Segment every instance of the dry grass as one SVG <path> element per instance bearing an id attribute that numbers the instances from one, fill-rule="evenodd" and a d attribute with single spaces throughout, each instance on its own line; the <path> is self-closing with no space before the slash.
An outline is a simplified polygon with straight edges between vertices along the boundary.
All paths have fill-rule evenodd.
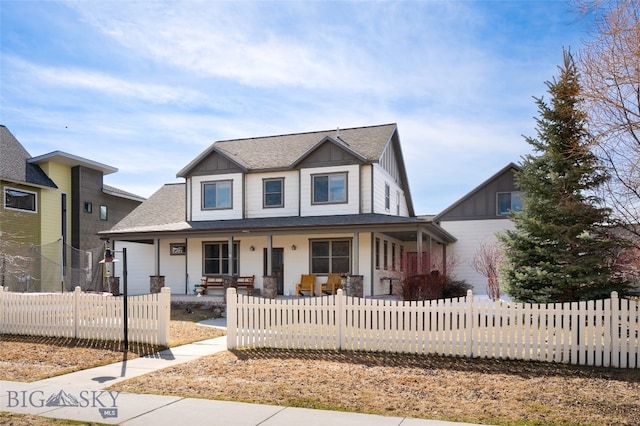
<path id="1" fill-rule="evenodd" d="M 167 394 L 189 397 L 208 398 L 423 418 L 464 421 L 489 424 L 530 425 L 640 425 L 640 371 L 577 367 L 562 365 L 538 363 L 355 352 L 264 350 L 241 350 L 221 353 L 189 363 L 168 368 L 118 384 L 113 389 L 132 392 Z M 0 379 L 25 381 L 121 360 L 123 355 L 118 345 L 97 342 L 65 341 L 59 339 L 5 338 L 0 339 Z M 195 310 L 192 314 L 182 309 L 172 311 L 171 345 L 222 335 L 220 330 L 197 326 L 193 322 L 209 316 L 211 312 Z M 75 424 L 30 416 L 18 416 L 0 413 L 0 424 L 32 425 Z M 140 355 L 154 348 L 133 346 L 131 356 Z"/>
<path id="2" fill-rule="evenodd" d="M 22 336 L 0 335 L 0 380 L 31 382 L 71 372 L 130 359 L 156 352 L 162 348 L 152 345 L 130 344 L 128 353 L 124 354 L 121 342 L 83 340 L 64 338 Z M 195 310 L 190 313 L 182 309 L 172 309 L 170 328 L 170 346 L 176 346 L 187 343 L 222 336 L 225 332 L 218 329 L 198 325 L 194 322 L 211 317 L 211 312 L 207 310 Z"/>
<path id="3" fill-rule="evenodd" d="M 539 363 L 519 362 L 356 352 L 259 350 L 241 350 L 213 355 L 198 361 L 173 367 L 116 385 L 114 389 L 131 392 L 144 392 L 314 408 L 493 424 L 573 424 L 599 425 L 612 424 L 640 425 L 640 371 L 601 369 Z"/>

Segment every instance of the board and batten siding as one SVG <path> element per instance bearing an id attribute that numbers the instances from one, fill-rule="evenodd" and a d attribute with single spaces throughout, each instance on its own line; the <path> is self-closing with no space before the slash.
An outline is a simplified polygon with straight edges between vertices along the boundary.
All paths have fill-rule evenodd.
<path id="1" fill-rule="evenodd" d="M 486 285 L 487 283 L 487 278 L 475 271 L 472 265 L 476 252 L 482 243 L 489 243 L 498 242 L 496 234 L 502 232 L 507 229 L 515 229 L 512 220 L 496 219 L 491 220 L 471 221 L 468 220 L 458 221 L 444 221 L 440 223 L 441 227 L 453 235 L 457 236 L 457 241 L 447 247 L 447 257 L 457 259 L 454 272 L 456 279 L 465 280 L 472 285 L 474 294 L 481 295 L 487 295 Z"/>
<path id="2" fill-rule="evenodd" d="M 377 164 L 373 166 L 374 168 L 373 176 L 374 182 L 373 188 L 374 194 L 374 213 L 381 214 L 404 216 L 408 216 L 408 209 L 404 193 L 395 180 L 387 171 Z M 390 209 L 385 209 L 385 184 L 389 184 L 390 188 Z"/>
<path id="3" fill-rule="evenodd" d="M 360 167 L 357 165 L 339 165 L 341 166 L 320 167 L 300 169 L 300 187 L 301 207 L 300 216 L 321 216 L 351 214 L 359 214 L 360 198 Z M 312 176 L 319 174 L 343 173 L 347 172 L 347 203 L 329 204 L 324 203 L 316 205 L 312 204 Z"/>
<path id="4" fill-rule="evenodd" d="M 247 218 L 284 217 L 297 216 L 299 207 L 298 197 L 299 191 L 299 175 L 297 171 L 285 171 L 283 172 L 253 173 L 245 175 L 246 183 L 246 192 L 245 196 L 247 209 Z M 263 183 L 265 179 L 277 179 L 282 177 L 284 184 L 284 207 L 264 207 L 264 196 Z"/>
<path id="5" fill-rule="evenodd" d="M 360 197 L 361 213 L 364 214 L 372 213 L 373 211 L 372 184 L 373 180 L 372 172 L 373 174 L 373 166 L 369 164 L 360 166 L 361 195 Z"/>
<path id="6" fill-rule="evenodd" d="M 189 179 L 191 187 L 187 189 L 192 193 L 189 199 L 191 205 L 191 218 L 195 221 L 218 220 L 239 219 L 243 219 L 243 176 L 240 172 L 231 174 L 214 175 L 200 176 L 194 176 Z M 228 209 L 210 209 L 206 210 L 202 208 L 202 183 L 217 182 L 219 181 L 232 181 L 232 208 Z"/>

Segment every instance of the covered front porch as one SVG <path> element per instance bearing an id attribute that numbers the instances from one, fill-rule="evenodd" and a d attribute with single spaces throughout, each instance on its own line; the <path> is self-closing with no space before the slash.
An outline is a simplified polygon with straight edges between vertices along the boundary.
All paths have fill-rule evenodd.
<path id="1" fill-rule="evenodd" d="M 182 228 L 169 231 L 130 232 L 112 232 L 104 233 L 115 254 L 127 247 L 129 290 L 131 294 L 148 292 L 149 277 L 163 277 L 164 285 L 170 287 L 173 295 L 194 295 L 196 287 L 204 277 L 212 275 L 235 276 L 255 276 L 254 287 L 263 291 L 265 279 L 276 279 L 276 296 L 293 297 L 302 275 L 315 274 L 315 288 L 319 289 L 330 273 L 362 277 L 362 296 L 374 297 L 400 294 L 400 283 L 404 276 L 430 272 L 435 269 L 446 274 L 447 245 L 456 239 L 427 219 L 377 215 L 347 215 L 342 216 L 253 219 L 183 223 Z M 115 263 L 113 274 L 121 274 L 121 263 Z"/>

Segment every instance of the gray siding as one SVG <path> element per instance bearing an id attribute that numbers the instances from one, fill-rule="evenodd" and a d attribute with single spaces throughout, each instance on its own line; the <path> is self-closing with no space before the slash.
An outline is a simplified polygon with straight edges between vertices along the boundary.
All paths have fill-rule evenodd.
<path id="1" fill-rule="evenodd" d="M 509 192 L 518 191 L 515 185 L 514 178 L 515 168 L 508 168 L 485 183 L 470 193 L 437 217 L 437 221 L 481 220 L 490 219 L 508 219 L 508 216 L 501 216 L 497 215 L 497 194 L 500 192 Z"/>
<path id="2" fill-rule="evenodd" d="M 190 172 L 190 176 L 199 176 L 216 174 L 237 173 L 242 173 L 243 170 L 227 158 L 221 155 L 216 152 L 212 152 L 209 156 L 202 161 Z"/>
<path id="3" fill-rule="evenodd" d="M 300 168 L 309 168 L 321 166 L 327 166 L 351 164 L 357 164 L 363 162 L 353 155 L 334 143 L 327 141 L 318 147 L 305 158 L 298 166 Z"/>

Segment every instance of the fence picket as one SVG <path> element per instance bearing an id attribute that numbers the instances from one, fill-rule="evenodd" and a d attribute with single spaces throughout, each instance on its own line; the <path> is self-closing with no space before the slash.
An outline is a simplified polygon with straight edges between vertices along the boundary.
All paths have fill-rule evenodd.
<path id="1" fill-rule="evenodd" d="M 608 300 L 540 305 L 527 303 L 506 303 L 476 298 L 470 292 L 463 298 L 415 302 L 402 302 L 351 297 L 339 290 L 337 295 L 315 298 L 272 300 L 227 293 L 228 347 L 260 347 L 380 351 L 545 361 L 577 364 L 625 366 L 637 367 L 639 363 L 638 342 L 639 311 L 637 301 L 619 300 L 614 292 Z M 7 309 L 2 307 L 2 315 L 6 316 Z"/>
<path id="2" fill-rule="evenodd" d="M 74 291 L 69 293 L 44 294 L 36 293 L 13 293 L 6 291 L 0 291 L 0 333 L 5 334 L 38 335 L 44 336 L 102 340 L 122 340 L 124 327 L 122 311 L 123 298 L 83 293 L 77 286 Z M 130 309 L 129 340 L 135 342 L 166 345 L 169 339 L 170 289 L 165 288 L 165 308 L 162 314 L 164 318 L 160 318 L 159 303 L 160 294 L 136 296 L 130 296 Z"/>

